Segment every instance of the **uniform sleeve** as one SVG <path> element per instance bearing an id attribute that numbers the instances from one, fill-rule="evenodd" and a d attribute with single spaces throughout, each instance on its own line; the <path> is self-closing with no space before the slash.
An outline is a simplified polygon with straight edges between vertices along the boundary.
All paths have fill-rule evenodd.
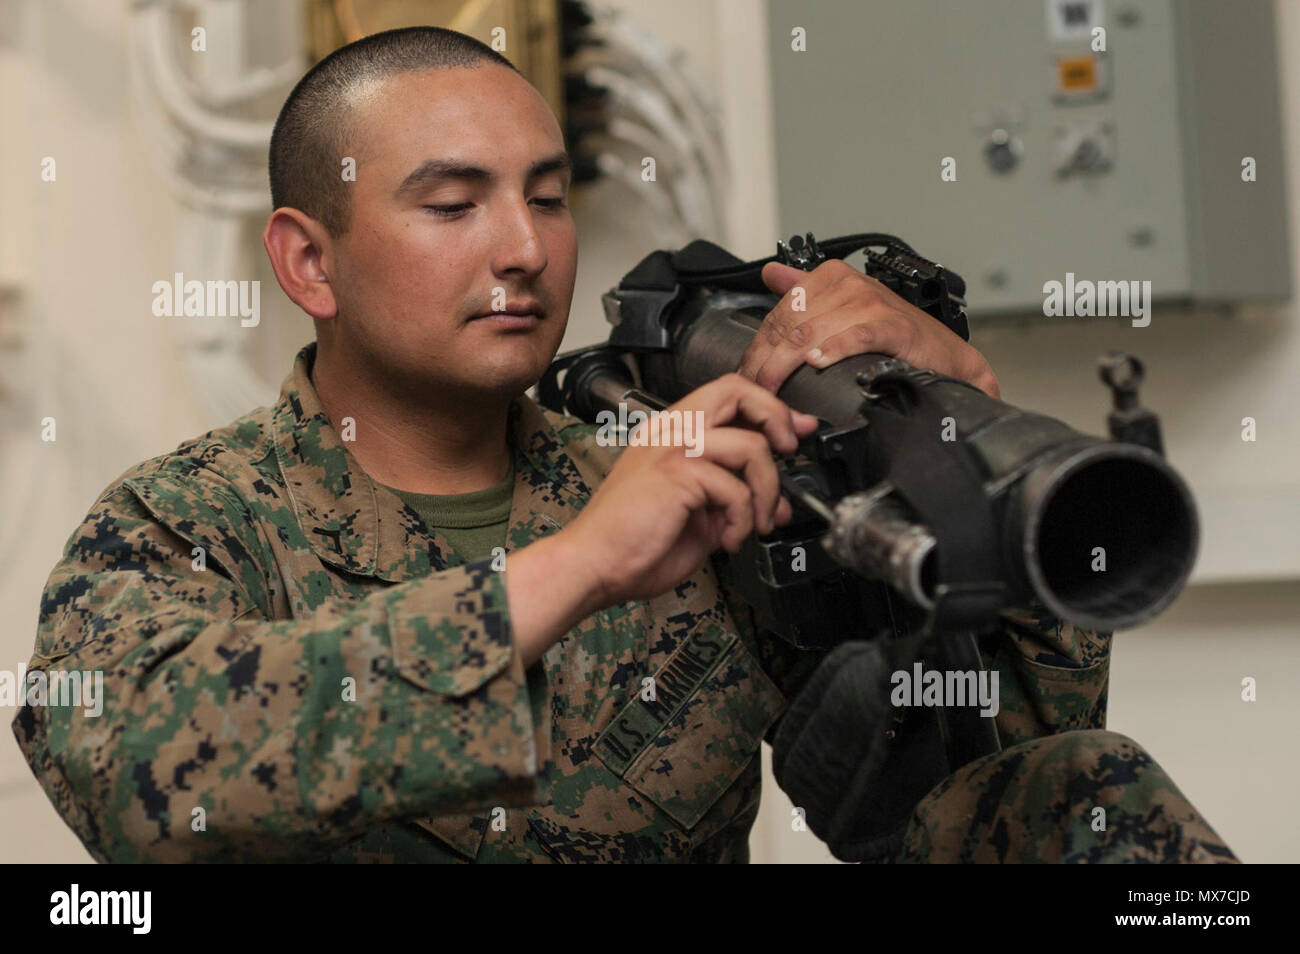
<path id="1" fill-rule="evenodd" d="M 100 685 L 99 703 L 76 705 L 66 692 L 39 699 L 30 688 L 12 726 L 19 745 L 54 805 L 99 861 L 315 860 L 374 825 L 421 815 L 535 801 L 537 767 L 548 755 L 549 740 L 535 722 L 526 675 L 513 640 L 503 576 L 485 560 L 392 586 L 354 602 L 329 600 L 298 620 L 268 621 L 260 582 L 277 573 L 257 524 L 234 494 L 194 493 L 195 518 L 210 527 L 205 565 L 193 553 L 188 528 L 185 540 L 152 516 L 130 489 L 120 486 L 103 497 L 72 536 L 42 595 L 37 641 L 28 682 L 34 687 L 82 677 L 84 704 Z"/>
<path id="2" fill-rule="evenodd" d="M 1003 748 L 1067 730 L 1105 728 L 1106 720 L 1111 634 L 1082 628 L 1059 619 L 1043 606 L 1033 604 L 1029 608 L 1004 612 L 1000 631 L 981 643 L 986 667 L 999 673 L 999 710 L 995 721 Z"/>

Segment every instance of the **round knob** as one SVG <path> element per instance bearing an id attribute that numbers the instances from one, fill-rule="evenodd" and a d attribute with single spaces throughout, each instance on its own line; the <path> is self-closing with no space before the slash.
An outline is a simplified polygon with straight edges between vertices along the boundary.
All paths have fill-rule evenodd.
<path id="1" fill-rule="evenodd" d="M 985 158 L 991 169 L 998 173 L 1006 173 L 1012 170 L 1019 162 L 1022 152 L 1022 143 L 1005 129 L 999 128 L 992 131 L 986 141 L 984 149 Z"/>
<path id="2" fill-rule="evenodd" d="M 1100 144 L 1093 136 L 1086 136 L 1079 141 L 1075 148 L 1073 158 L 1073 165 L 1075 169 L 1085 170 L 1093 168 L 1100 164 L 1103 156 Z"/>

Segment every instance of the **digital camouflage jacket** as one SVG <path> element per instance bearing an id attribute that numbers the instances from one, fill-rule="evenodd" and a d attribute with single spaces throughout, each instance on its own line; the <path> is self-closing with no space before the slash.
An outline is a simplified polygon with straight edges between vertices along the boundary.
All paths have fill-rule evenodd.
<path id="1" fill-rule="evenodd" d="M 525 672 L 514 644 L 503 574 L 489 559 L 451 567 L 445 543 L 394 495 L 365 475 L 327 419 L 310 379 L 315 345 L 301 351 L 277 402 L 133 468 L 109 485 L 71 537 L 43 592 L 32 671 L 103 671 L 104 711 L 94 718 L 75 706 L 25 704 L 12 723 L 18 742 L 50 800 L 99 861 L 660 861 L 744 861 L 760 795 L 760 745 L 817 659 L 764 636 L 707 567 L 657 599 L 614 606 L 585 619 Z M 1110 638 L 1046 619 L 1009 619 L 992 664 L 1002 673 L 997 723 L 1004 747 L 1059 731 L 1104 726 Z M 544 410 L 523 396 L 510 409 L 516 482 L 508 532 L 511 550 L 559 530 L 578 514 L 615 461 L 618 450 L 597 445 L 594 427 Z"/>

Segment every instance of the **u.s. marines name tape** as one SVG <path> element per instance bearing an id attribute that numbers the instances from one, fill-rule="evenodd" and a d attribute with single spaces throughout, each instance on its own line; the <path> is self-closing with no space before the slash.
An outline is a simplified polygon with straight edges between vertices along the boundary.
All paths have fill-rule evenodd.
<path id="1" fill-rule="evenodd" d="M 652 700 L 638 694 L 614 719 L 596 741 L 596 750 L 612 771 L 621 775 L 711 673 L 737 640 L 737 634 L 714 630 L 696 632 L 673 653 L 654 677 L 654 692 Z"/>

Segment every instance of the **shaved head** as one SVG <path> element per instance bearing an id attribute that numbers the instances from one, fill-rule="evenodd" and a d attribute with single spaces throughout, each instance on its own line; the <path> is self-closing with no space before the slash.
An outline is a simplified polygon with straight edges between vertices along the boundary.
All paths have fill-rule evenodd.
<path id="1" fill-rule="evenodd" d="M 270 186 L 273 208 L 295 207 L 323 224 L 332 236 L 340 236 L 349 228 L 350 212 L 347 185 L 342 175 L 344 157 L 357 158 L 349 136 L 353 106 L 386 79 L 400 73 L 434 69 L 471 68 L 486 64 L 498 64 L 518 72 L 510 61 L 486 45 L 464 34 L 438 27 L 412 27 L 377 33 L 336 50 L 311 69 L 296 86 L 280 111 L 271 140 L 269 160 Z"/>

